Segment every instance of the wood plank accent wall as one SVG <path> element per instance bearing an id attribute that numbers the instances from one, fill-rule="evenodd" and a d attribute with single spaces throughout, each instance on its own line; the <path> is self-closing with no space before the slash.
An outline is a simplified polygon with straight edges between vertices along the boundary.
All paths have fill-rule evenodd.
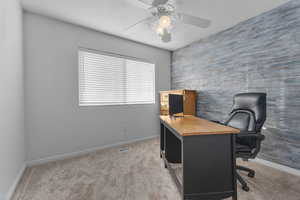
<path id="1" fill-rule="evenodd" d="M 172 75 L 172 89 L 185 88 L 198 90 L 197 105 L 197 115 L 209 119 L 216 119 L 220 120 L 225 119 L 231 108 L 233 96 L 237 93 L 254 91 L 267 93 L 268 105 L 267 121 L 265 125 L 267 129 L 262 132 L 266 135 L 266 139 L 263 143 L 261 152 L 258 157 L 271 161 L 286 165 L 295 168 L 300 169 L 300 51 L 300 0 L 293 0 L 277 8 L 241 23 L 229 29 L 218 33 L 177 51 L 173 52 Z"/>

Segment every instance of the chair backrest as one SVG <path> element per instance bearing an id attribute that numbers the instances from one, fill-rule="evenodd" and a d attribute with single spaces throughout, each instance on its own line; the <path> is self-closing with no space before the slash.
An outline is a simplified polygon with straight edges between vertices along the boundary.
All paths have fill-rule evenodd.
<path id="1" fill-rule="evenodd" d="M 257 133 L 261 131 L 263 125 L 266 119 L 266 93 L 241 93 L 234 96 L 232 111 L 231 111 L 229 119 L 224 124 L 240 129 L 242 133 L 253 132 Z M 242 139 L 242 143 L 255 148 L 255 142 L 252 138 L 252 140 Z"/>

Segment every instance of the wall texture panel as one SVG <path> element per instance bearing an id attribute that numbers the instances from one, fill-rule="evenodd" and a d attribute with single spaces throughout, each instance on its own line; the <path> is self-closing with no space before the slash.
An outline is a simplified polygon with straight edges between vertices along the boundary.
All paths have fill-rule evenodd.
<path id="1" fill-rule="evenodd" d="M 210 119 L 225 119 L 231 108 L 233 96 L 237 93 L 244 92 L 266 92 L 268 96 L 268 112 L 267 121 L 265 125 L 267 129 L 263 131 L 266 137 L 259 157 L 264 159 L 300 169 L 300 0 L 292 0 L 284 5 L 241 23 L 233 27 L 173 52 L 172 75 L 172 89 L 179 89 L 184 88 L 198 90 L 197 115 Z"/>

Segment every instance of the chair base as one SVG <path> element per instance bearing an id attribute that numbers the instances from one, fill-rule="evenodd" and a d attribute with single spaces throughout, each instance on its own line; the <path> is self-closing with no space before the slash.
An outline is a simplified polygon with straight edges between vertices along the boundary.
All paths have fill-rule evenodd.
<path id="1" fill-rule="evenodd" d="M 248 172 L 248 177 L 253 178 L 255 177 L 255 171 L 249 168 L 242 166 L 237 165 L 236 168 L 238 170 L 244 171 Z"/>
<path id="2" fill-rule="evenodd" d="M 237 180 L 241 183 L 242 187 L 243 190 L 248 192 L 250 189 L 245 181 L 238 172 L 236 172 Z M 255 171 L 246 167 L 240 166 L 237 165 L 236 168 L 238 170 L 240 170 L 248 172 L 248 177 L 253 178 L 255 177 Z"/>

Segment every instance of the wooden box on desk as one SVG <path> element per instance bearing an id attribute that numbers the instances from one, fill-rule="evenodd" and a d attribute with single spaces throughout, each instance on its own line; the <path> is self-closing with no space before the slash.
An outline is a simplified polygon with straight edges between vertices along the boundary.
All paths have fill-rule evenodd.
<path id="1" fill-rule="evenodd" d="M 160 94 L 160 115 L 169 115 L 169 94 L 174 94 L 183 95 L 183 114 L 186 115 L 196 115 L 196 100 L 197 94 L 195 90 L 188 90 L 182 89 L 184 90 L 177 90 L 161 91 Z"/>

